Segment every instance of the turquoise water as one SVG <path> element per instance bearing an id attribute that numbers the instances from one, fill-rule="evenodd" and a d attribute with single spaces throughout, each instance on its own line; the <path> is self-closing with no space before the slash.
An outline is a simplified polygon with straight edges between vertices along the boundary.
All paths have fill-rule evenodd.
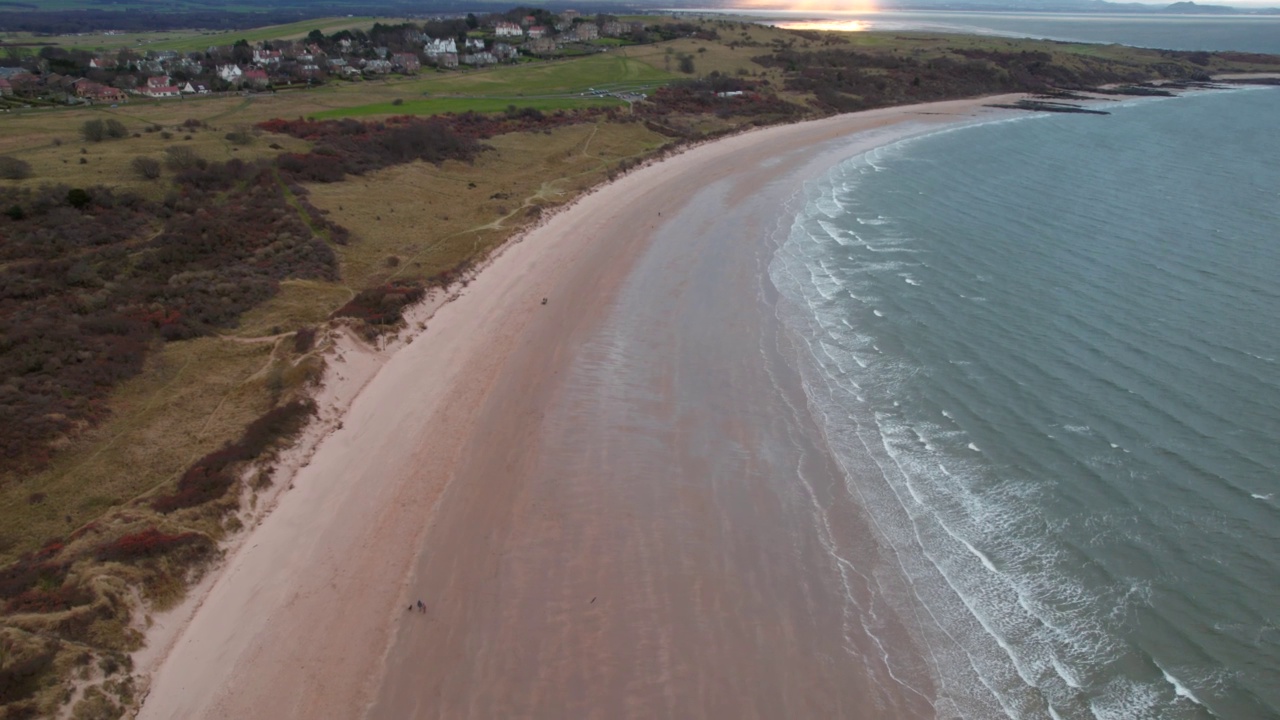
<path id="1" fill-rule="evenodd" d="M 938 686 L 937 717 L 1182 718 L 1271 718 L 1280 716 L 1280 298 L 1280 134 L 1280 91 L 1269 87 L 1119 103 L 1110 116 L 1032 115 L 916 137 L 852 159 L 805 188 L 794 223 L 783 232 L 769 275 L 782 294 L 778 315 L 803 344 L 800 365 L 811 407 L 847 473 L 847 492 L 873 519 L 880 543 L 893 550 L 873 574 L 884 598 L 908 618 L 924 659 L 890 658 L 907 678 L 922 665 Z M 863 608 L 865 626 L 875 634 L 874 609 Z"/>

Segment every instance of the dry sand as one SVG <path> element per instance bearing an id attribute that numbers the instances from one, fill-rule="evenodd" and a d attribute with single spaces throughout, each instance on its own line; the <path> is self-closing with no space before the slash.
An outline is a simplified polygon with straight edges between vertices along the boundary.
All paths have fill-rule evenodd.
<path id="1" fill-rule="evenodd" d="M 630 174 L 596 191 L 507 249 L 455 300 L 436 311 L 425 331 L 394 353 L 364 355 L 364 372 L 347 372 L 346 392 L 359 391 L 267 517 L 247 535 L 183 611 L 164 619 L 139 670 L 151 679 L 141 718 L 562 717 L 911 717 L 931 714 L 929 677 L 893 677 L 847 613 L 850 588 L 812 525 L 811 508 L 836 472 L 807 423 L 765 318 L 770 290 L 761 280 L 768 236 L 798 182 L 845 158 L 935 124 L 1000 113 L 982 106 L 988 99 L 888 109 L 757 131 L 710 143 Z M 827 530 L 857 540 L 862 531 L 851 523 Z M 430 612 L 405 611 L 419 597 Z"/>

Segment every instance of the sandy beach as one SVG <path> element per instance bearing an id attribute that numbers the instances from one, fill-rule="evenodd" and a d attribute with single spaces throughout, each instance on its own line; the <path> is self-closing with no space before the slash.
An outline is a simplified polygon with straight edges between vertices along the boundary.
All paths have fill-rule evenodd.
<path id="1" fill-rule="evenodd" d="M 763 271 L 790 200 L 807 180 L 851 155 L 950 123 L 1010 114 L 983 106 L 1015 96 L 891 108 L 760 130 L 703 145 L 636 171 L 595 191 L 510 246 L 455 299 L 439 308 L 410 342 L 392 353 L 350 351 L 330 362 L 330 374 L 367 378 L 347 388 L 341 417 L 283 491 L 273 512 L 241 539 L 186 606 L 161 620 L 137 669 L 150 680 L 141 718 L 845 717 L 908 718 L 934 715 L 927 662 L 907 676 L 886 666 L 882 641 L 867 637 L 847 598 L 866 592 L 853 565 L 874 561 L 877 550 L 855 509 L 815 527 L 813 507 L 826 505 L 839 476 L 786 361 L 790 344 L 771 319 L 775 297 Z M 878 619 L 904 657 L 916 652 L 888 609 Z M 835 557 L 828 546 L 833 535 L 866 548 L 857 559 Z M 428 611 L 406 610 L 422 599 Z"/>

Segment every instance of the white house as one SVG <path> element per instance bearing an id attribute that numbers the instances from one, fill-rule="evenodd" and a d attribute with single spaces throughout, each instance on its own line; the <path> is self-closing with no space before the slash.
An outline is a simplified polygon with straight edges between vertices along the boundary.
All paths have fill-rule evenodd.
<path id="1" fill-rule="evenodd" d="M 216 71 L 218 77 L 227 82 L 232 83 L 239 81 L 243 75 L 243 70 L 238 66 L 233 64 L 231 65 L 223 65 L 217 66 Z"/>
<path id="2" fill-rule="evenodd" d="M 429 39 L 426 43 L 424 49 L 425 54 L 431 57 L 434 57 L 446 54 L 456 54 L 457 50 L 456 41 L 451 38 L 447 39 Z"/>
<path id="3" fill-rule="evenodd" d="M 524 33 L 523 28 L 519 25 L 515 23 L 503 21 L 499 22 L 495 25 L 495 35 L 498 37 L 522 37 Z"/>
<path id="4" fill-rule="evenodd" d="M 210 94 L 210 90 L 207 84 L 200 82 L 192 82 L 188 81 L 181 89 L 182 93 L 193 94 Z"/>

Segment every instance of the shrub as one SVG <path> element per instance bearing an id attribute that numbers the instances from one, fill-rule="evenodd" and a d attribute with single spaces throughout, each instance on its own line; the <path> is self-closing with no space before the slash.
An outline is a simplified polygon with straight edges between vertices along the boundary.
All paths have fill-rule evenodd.
<path id="1" fill-rule="evenodd" d="M 7 156 L 0 156 L 0 178 L 15 180 L 20 180 L 28 178 L 32 176 L 32 172 L 30 164 L 23 160 Z"/>
<path id="2" fill-rule="evenodd" d="M 192 532 L 176 534 L 166 534 L 155 528 L 149 528 L 141 532 L 125 535 L 111 542 L 98 546 L 95 551 L 95 557 L 101 561 L 113 561 L 126 562 L 157 557 L 187 546 L 197 546 L 197 552 L 203 553 L 209 549 L 210 544 L 207 538 L 200 534 Z"/>
<path id="3" fill-rule="evenodd" d="M 160 161 L 154 158 L 143 156 L 139 156 L 134 158 L 131 164 L 132 169 L 143 179 L 154 180 L 161 176 L 161 165 Z"/>
<path id="4" fill-rule="evenodd" d="M 307 352 L 313 348 L 317 333 L 315 328 L 311 327 L 305 327 L 296 331 L 294 341 L 294 350 L 298 353 L 303 353 Z"/>
<path id="5" fill-rule="evenodd" d="M 311 400 L 300 400 L 273 408 L 249 425 L 239 440 L 207 455 L 186 471 L 178 483 L 176 493 L 155 498 L 152 502 L 153 508 L 163 513 L 204 504 L 221 498 L 235 482 L 235 468 L 237 464 L 255 459 L 275 442 L 292 436 L 301 430 L 307 419 L 316 409 Z"/>
<path id="6" fill-rule="evenodd" d="M 255 140 L 254 136 L 249 132 L 244 130 L 236 130 L 225 135 L 225 139 L 237 146 L 244 146 L 251 145 Z"/>
<path id="7" fill-rule="evenodd" d="M 81 134 L 87 141 L 100 142 L 107 139 L 116 139 L 128 137 L 128 130 L 118 119 L 93 119 L 85 122 L 81 127 Z"/>
<path id="8" fill-rule="evenodd" d="M 90 203 L 92 199 L 88 192 L 80 188 L 74 188 L 67 191 L 66 200 L 68 204 L 77 209 L 82 209 Z"/>
<path id="9" fill-rule="evenodd" d="M 396 98 L 392 101 L 392 105 L 398 107 L 403 105 L 405 101 L 401 98 Z"/>
<path id="10" fill-rule="evenodd" d="M 359 319 L 373 325 L 387 325 L 397 323 L 402 315 L 404 308 L 424 297 L 425 291 L 422 287 L 406 283 L 393 283 L 363 290 L 353 299 L 333 313 L 331 317 L 350 317 Z"/>
<path id="11" fill-rule="evenodd" d="M 193 149 L 187 146 L 170 146 L 165 149 L 165 163 L 168 168 L 175 171 L 179 171 L 202 167 L 207 164 Z"/>

